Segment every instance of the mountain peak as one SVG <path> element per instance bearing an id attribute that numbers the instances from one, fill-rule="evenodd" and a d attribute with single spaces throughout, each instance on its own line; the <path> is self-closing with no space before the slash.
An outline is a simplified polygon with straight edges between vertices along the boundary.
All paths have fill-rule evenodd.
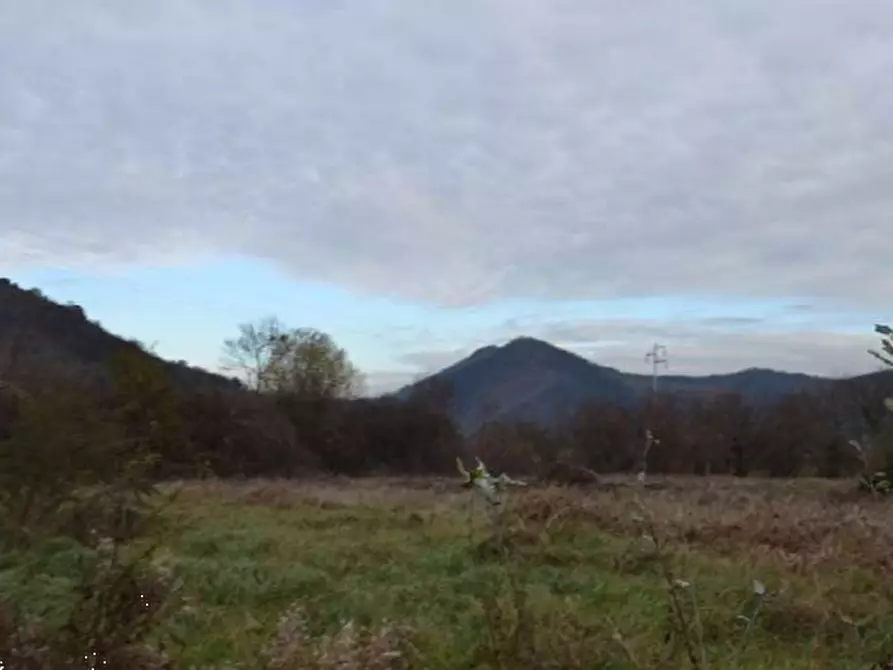
<path id="1" fill-rule="evenodd" d="M 530 336 L 519 336 L 512 339 L 503 345 L 502 348 L 533 347 L 553 349 L 557 349 L 559 348 L 550 343 Z"/>
<path id="2" fill-rule="evenodd" d="M 650 375 L 625 373 L 610 367 L 599 365 L 546 341 L 528 336 L 518 336 L 499 346 L 486 346 L 430 377 L 448 383 L 453 390 L 453 415 L 465 431 L 472 432 L 489 419 L 519 419 L 547 424 L 588 402 L 606 402 L 623 406 L 634 406 L 651 394 L 652 382 Z M 790 393 L 816 387 L 824 380 L 803 375 L 756 369 L 736 373 L 695 377 L 672 376 L 662 378 L 663 392 L 691 395 L 710 395 L 718 391 L 739 392 L 748 402 L 768 402 Z M 414 385 L 397 392 L 404 396 L 411 392 Z"/>
<path id="3" fill-rule="evenodd" d="M 610 368 L 600 367 L 573 353 L 536 338 L 521 335 L 500 346 L 484 347 L 432 376 L 449 384 L 453 388 L 455 417 L 463 429 L 473 431 L 489 418 L 521 418 L 539 423 L 550 423 L 569 409 L 589 400 L 615 401 L 624 404 L 634 401 L 635 393 L 627 387 L 620 373 Z M 407 396 L 412 386 L 398 392 Z"/>
<path id="4" fill-rule="evenodd" d="M 528 336 L 519 336 L 506 343 L 498 350 L 505 355 L 517 358 L 522 358 L 531 362 L 547 360 L 557 365 L 577 365 L 590 368 L 592 370 L 610 371 L 611 369 L 600 365 L 578 354 L 555 345 L 547 341 Z"/>

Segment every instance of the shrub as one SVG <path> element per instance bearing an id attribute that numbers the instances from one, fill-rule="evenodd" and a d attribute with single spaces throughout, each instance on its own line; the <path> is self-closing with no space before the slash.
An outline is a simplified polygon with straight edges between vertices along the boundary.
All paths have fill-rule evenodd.
<path id="1" fill-rule="evenodd" d="M 148 640 L 172 603 L 177 587 L 170 573 L 151 562 L 151 549 L 126 559 L 120 544 L 109 538 L 100 538 L 95 549 L 79 559 L 70 602 L 54 604 L 53 609 L 65 613 L 61 620 L 47 612 L 40 615 L 26 614 L 19 604 L 0 602 L 0 658 L 6 664 L 3 669 L 40 670 L 82 670 L 86 667 L 101 667 L 113 670 L 159 670 L 170 667 L 166 655 Z"/>

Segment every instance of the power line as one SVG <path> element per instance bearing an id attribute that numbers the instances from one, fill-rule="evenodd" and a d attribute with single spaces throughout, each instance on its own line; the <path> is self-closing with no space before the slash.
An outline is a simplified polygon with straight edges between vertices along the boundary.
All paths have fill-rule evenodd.
<path id="1" fill-rule="evenodd" d="M 645 355 L 645 362 L 651 362 L 652 366 L 652 389 L 653 393 L 657 393 L 658 374 L 658 369 L 661 364 L 666 368 L 668 367 L 667 349 L 665 346 L 655 343 L 650 351 Z"/>

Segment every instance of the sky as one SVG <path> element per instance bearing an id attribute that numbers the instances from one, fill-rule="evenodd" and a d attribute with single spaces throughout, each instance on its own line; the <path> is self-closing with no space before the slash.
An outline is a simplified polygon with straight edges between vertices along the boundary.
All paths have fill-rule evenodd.
<path id="1" fill-rule="evenodd" d="M 654 341 L 667 346 L 671 372 L 699 375 L 759 366 L 837 376 L 875 370 L 873 324 L 893 321 L 893 87 L 893 5 L 885 0 L 432 0 L 132 0 L 118 3 L 105 0 L 0 0 L 0 274 L 61 301 L 75 301 L 111 331 L 152 344 L 160 354 L 216 370 L 222 343 L 243 323 L 276 314 L 287 325 L 328 331 L 365 373 L 370 392 L 389 390 L 448 364 L 479 347 L 528 334 L 623 370 L 649 372 L 643 355 Z"/>

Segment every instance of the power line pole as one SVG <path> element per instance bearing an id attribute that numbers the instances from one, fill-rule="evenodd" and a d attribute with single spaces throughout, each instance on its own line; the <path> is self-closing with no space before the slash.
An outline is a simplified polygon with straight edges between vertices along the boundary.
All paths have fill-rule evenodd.
<path id="1" fill-rule="evenodd" d="M 655 343 L 650 351 L 646 354 L 645 358 L 646 362 L 651 362 L 652 366 L 652 389 L 653 393 L 657 393 L 658 372 L 658 368 L 661 364 L 666 368 L 668 365 L 667 350 L 665 346 Z"/>

